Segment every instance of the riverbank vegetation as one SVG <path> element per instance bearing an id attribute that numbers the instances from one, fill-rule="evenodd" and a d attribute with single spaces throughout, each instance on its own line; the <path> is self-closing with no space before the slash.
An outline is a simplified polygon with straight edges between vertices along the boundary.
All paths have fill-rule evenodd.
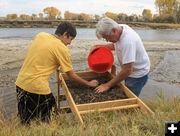
<path id="1" fill-rule="evenodd" d="M 165 135 L 165 121 L 180 121 L 180 99 L 176 97 L 169 99 L 165 98 L 165 96 L 161 93 L 157 93 L 158 97 L 157 101 L 148 101 L 144 102 L 155 112 L 155 116 L 153 116 L 141 113 L 139 110 L 119 111 L 114 112 L 98 113 L 98 112 L 84 116 L 83 117 L 85 123 L 85 127 L 80 125 L 72 119 L 69 115 L 65 114 L 61 114 L 55 118 L 55 116 L 49 124 L 45 123 L 38 123 L 34 122 L 28 126 L 24 126 L 20 125 L 17 118 L 13 118 L 9 121 L 4 120 L 2 113 L 0 119 L 0 135 L 3 136 L 19 135 L 34 136 L 47 136 L 51 135 L 56 136 L 72 135 L 76 136 L 79 135 L 83 136 L 87 135 L 92 136 L 92 135 L 97 136 L 101 136 L 108 135 L 113 136 L 117 135 L 130 136 L 141 136 L 139 135 L 148 136 L 159 136 Z"/>
<path id="2" fill-rule="evenodd" d="M 97 21 L 93 20 L 66 20 L 62 19 L 64 20 L 45 20 L 41 21 L 35 20 L 16 20 L 12 21 L 3 20 L 5 21 L 0 21 L 0 28 L 56 28 L 61 21 L 68 21 L 75 25 L 76 27 L 83 28 L 95 28 Z M 141 22 L 128 22 L 116 21 L 121 24 L 126 24 L 132 27 L 138 28 L 138 27 L 142 28 L 159 29 L 178 29 L 180 28 L 180 24 L 161 23 Z"/>
<path id="3" fill-rule="evenodd" d="M 56 27 L 56 23 L 54 22 L 61 22 L 59 21 L 69 20 L 79 27 L 95 27 L 95 23 L 102 17 L 106 16 L 111 18 L 115 20 L 120 23 L 129 24 L 136 27 L 144 27 L 144 26 L 152 28 L 180 28 L 180 26 L 178 25 L 170 25 L 173 24 L 180 24 L 180 2 L 177 0 L 155 0 L 155 6 L 158 12 L 158 14 L 152 14 L 150 9 L 144 9 L 141 15 L 131 14 L 133 15 L 128 15 L 124 13 L 113 13 L 108 11 L 103 14 L 101 15 L 103 16 L 97 15 L 92 15 L 84 13 L 73 13 L 69 11 L 65 11 L 64 16 L 63 18 L 60 10 L 55 7 L 50 7 L 44 8 L 42 13 L 37 13 L 39 14 L 32 13 L 32 15 L 22 14 L 21 13 L 19 17 L 16 13 L 10 14 L 9 14 L 5 17 L 1 17 L 0 20 L 0 27 L 52 27 Z M 3 25 L 6 23 L 8 25 Z"/>

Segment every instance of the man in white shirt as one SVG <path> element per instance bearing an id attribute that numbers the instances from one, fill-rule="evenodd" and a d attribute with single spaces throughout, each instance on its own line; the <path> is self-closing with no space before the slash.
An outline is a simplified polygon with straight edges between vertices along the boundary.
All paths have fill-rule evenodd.
<path id="1" fill-rule="evenodd" d="M 141 39 L 137 33 L 131 28 L 127 25 L 123 24 L 119 24 L 117 23 L 113 20 L 107 17 L 103 17 L 97 24 L 96 29 L 96 35 L 98 39 L 104 38 L 107 42 L 111 42 L 111 44 L 103 45 L 95 45 L 95 47 L 100 46 L 104 46 L 110 49 L 111 50 L 115 50 L 117 57 L 122 69 L 120 71 L 115 78 L 104 84 L 102 84 L 95 88 L 96 92 L 98 93 L 106 91 L 119 82 L 125 80 L 125 85 L 137 96 L 139 96 L 141 92 L 149 77 L 150 63 L 150 61 Z"/>

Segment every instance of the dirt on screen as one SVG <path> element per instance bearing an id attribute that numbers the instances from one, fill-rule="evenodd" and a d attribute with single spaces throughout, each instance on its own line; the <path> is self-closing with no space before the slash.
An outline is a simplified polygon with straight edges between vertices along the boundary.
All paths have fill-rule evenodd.
<path id="1" fill-rule="evenodd" d="M 65 81 L 72 96 L 76 104 L 80 104 L 91 103 L 107 101 L 122 99 L 124 99 L 128 98 L 122 90 L 121 91 L 119 86 L 115 86 L 108 90 L 108 91 L 100 93 L 95 93 L 94 88 L 79 84 L 71 82 L 72 81 L 67 80 Z M 111 79 L 109 77 L 105 76 L 103 77 L 99 77 L 95 79 L 99 81 L 99 84 L 102 84 L 107 82 Z M 89 81 L 93 79 L 85 79 Z"/>

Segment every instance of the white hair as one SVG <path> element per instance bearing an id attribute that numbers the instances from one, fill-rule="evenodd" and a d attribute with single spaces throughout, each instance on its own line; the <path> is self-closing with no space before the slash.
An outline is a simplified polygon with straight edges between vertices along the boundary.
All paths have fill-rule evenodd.
<path id="1" fill-rule="evenodd" d="M 112 31 L 113 28 L 115 28 L 119 30 L 120 27 L 119 27 L 118 23 L 111 19 L 107 17 L 103 17 L 100 21 L 99 20 L 96 26 L 96 35 L 98 39 L 101 39 L 103 34 L 108 35 L 110 35 Z"/>

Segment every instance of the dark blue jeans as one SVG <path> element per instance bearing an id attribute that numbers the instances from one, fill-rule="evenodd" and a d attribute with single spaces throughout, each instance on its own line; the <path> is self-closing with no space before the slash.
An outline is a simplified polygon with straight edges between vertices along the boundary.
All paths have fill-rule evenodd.
<path id="1" fill-rule="evenodd" d="M 125 79 L 125 83 L 126 87 L 132 91 L 136 96 L 139 96 L 142 90 L 142 89 L 147 82 L 149 78 L 149 72 L 148 74 L 144 76 L 139 78 L 135 78 L 129 77 Z"/>

